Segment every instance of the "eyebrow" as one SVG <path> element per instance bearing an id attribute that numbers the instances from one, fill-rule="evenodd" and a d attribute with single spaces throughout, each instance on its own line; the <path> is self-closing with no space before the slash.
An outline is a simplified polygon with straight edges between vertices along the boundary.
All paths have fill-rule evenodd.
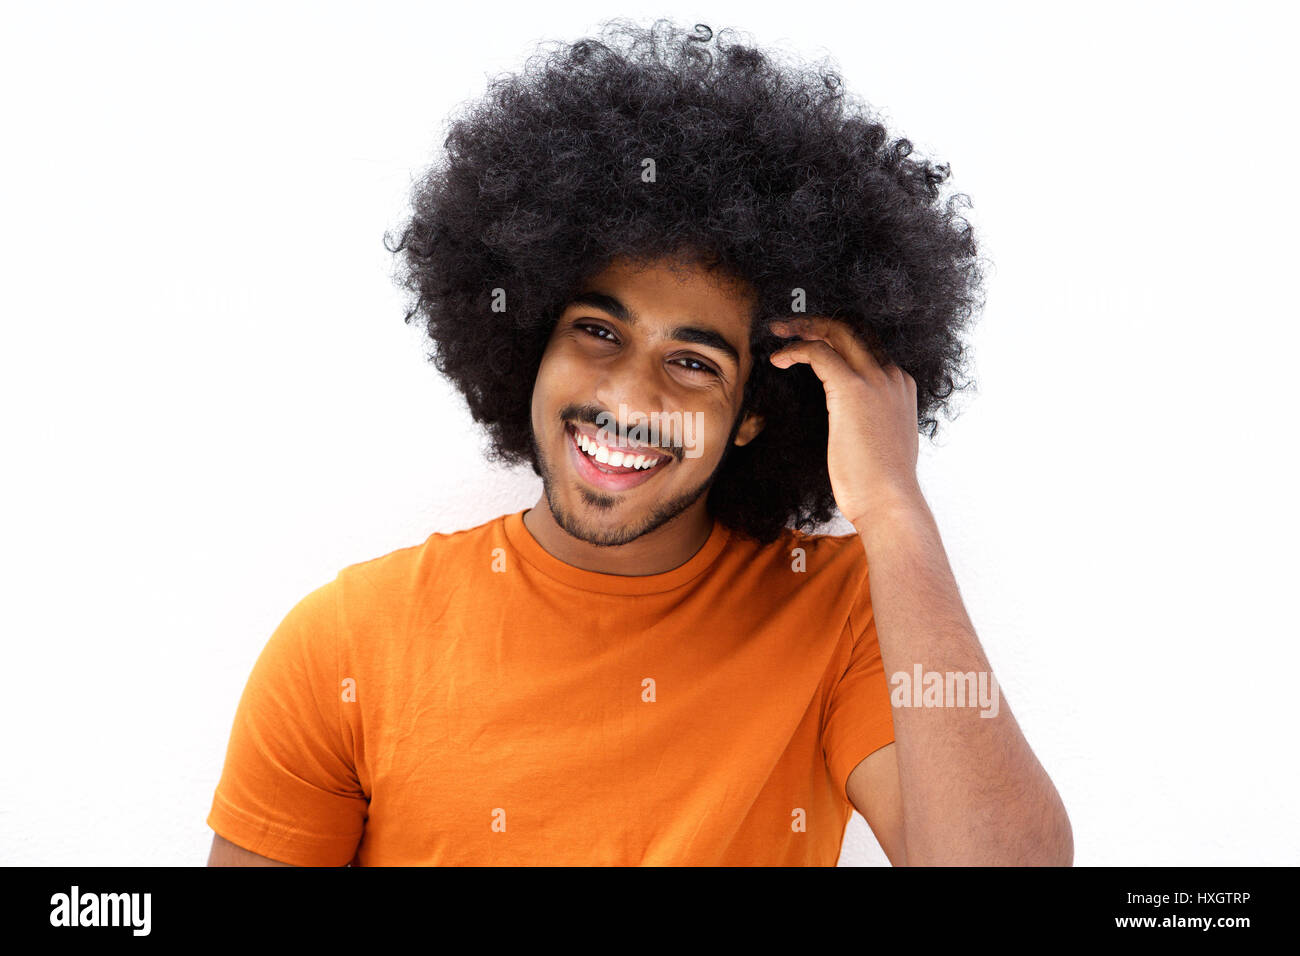
<path id="1" fill-rule="evenodd" d="M 669 339 L 715 348 L 727 354 L 739 367 L 740 357 L 737 348 L 726 338 L 714 330 L 695 326 L 679 325 L 669 331 Z M 633 326 L 638 322 L 638 316 L 614 296 L 596 291 L 584 291 L 572 296 L 565 307 L 576 305 L 593 307 L 609 313 L 625 324 Z"/>

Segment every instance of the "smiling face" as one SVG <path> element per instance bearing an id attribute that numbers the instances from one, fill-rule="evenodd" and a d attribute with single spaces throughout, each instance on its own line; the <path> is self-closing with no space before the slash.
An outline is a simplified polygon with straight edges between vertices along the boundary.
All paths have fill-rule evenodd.
<path id="1" fill-rule="evenodd" d="M 640 268 L 620 260 L 585 282 L 561 312 L 538 369 L 531 405 L 532 439 L 547 502 L 557 525 L 574 538 L 596 545 L 622 545 L 660 528 L 681 515 L 703 521 L 706 494 L 729 446 L 749 443 L 763 427 L 760 417 L 738 416 L 751 361 L 749 346 L 752 298 L 743 286 L 691 266 L 662 263 Z"/>

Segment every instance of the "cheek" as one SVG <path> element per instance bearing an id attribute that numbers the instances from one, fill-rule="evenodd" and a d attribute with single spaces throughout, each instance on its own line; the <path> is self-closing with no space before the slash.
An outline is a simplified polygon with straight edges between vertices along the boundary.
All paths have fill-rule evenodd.
<path id="1" fill-rule="evenodd" d="M 542 395 L 553 404 L 580 403 L 589 399 L 587 380 L 590 373 L 589 365 L 580 356 L 574 355 L 571 349 L 557 348 L 545 354 L 538 369 L 534 387 L 534 406 Z"/>
<path id="2" fill-rule="evenodd" d="M 552 348 L 545 353 L 538 368 L 532 392 L 531 413 L 535 430 L 554 417 L 558 408 L 565 405 L 580 404 L 587 400 L 587 393 L 583 390 L 585 372 L 583 363 L 567 351 L 559 348 Z"/>
<path id="3" fill-rule="evenodd" d="M 552 389 L 551 383 L 552 379 L 548 365 L 544 360 L 539 368 L 534 382 L 531 400 L 531 416 L 533 427 L 535 432 L 539 430 L 547 413 L 547 408 L 553 401 L 551 397 Z"/>
<path id="4" fill-rule="evenodd" d="M 561 349 L 557 347 L 557 343 L 553 341 L 547 348 L 542 357 L 536 375 L 534 392 L 548 392 L 553 390 L 556 383 L 562 381 L 568 360 Z"/>
<path id="5" fill-rule="evenodd" d="M 701 459 L 707 459 L 711 464 L 715 464 L 721 459 L 729 432 L 730 420 L 722 416 L 712 416 L 705 419 L 701 433 L 695 437 Z"/>

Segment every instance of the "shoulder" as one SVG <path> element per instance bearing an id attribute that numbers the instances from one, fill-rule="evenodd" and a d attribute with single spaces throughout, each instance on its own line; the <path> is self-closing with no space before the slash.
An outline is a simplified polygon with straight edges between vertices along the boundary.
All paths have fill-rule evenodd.
<path id="1" fill-rule="evenodd" d="M 346 565 L 322 590 L 337 611 L 339 629 L 346 634 L 382 634 L 402 625 L 412 611 L 426 604 L 443 599 L 464 584 L 473 569 L 482 565 L 479 556 L 491 556 L 493 548 L 505 545 L 502 515 L 463 530 L 431 532 L 420 542 Z"/>
<path id="2" fill-rule="evenodd" d="M 855 641 L 866 627 L 872 616 L 866 551 L 860 536 L 855 530 L 849 533 L 809 533 L 794 529 L 786 529 L 777 544 L 796 570 L 802 570 L 803 585 L 828 606 L 842 607 L 848 615 L 848 622 Z"/>
<path id="3" fill-rule="evenodd" d="M 505 515 L 501 515 L 469 528 L 452 531 L 434 531 L 418 543 L 403 547 L 347 565 L 339 571 L 336 583 L 345 592 L 372 589 L 391 591 L 394 586 L 417 586 L 431 575 L 456 568 L 466 554 L 494 546 L 505 539 L 502 527 Z"/>
<path id="4" fill-rule="evenodd" d="M 764 544 L 742 536 L 739 547 L 747 560 L 791 562 L 802 562 L 806 571 L 815 575 L 828 574 L 832 576 L 843 574 L 865 576 L 866 566 L 865 552 L 859 535 L 855 532 L 846 534 L 812 533 L 786 527 L 775 541 Z"/>
<path id="5" fill-rule="evenodd" d="M 812 533 L 785 527 L 774 541 L 764 543 L 742 534 L 735 534 L 728 549 L 727 574 L 738 583 L 755 593 L 769 594 L 773 597 L 802 595 L 824 604 L 827 608 L 840 606 L 846 599 L 855 606 L 861 603 L 860 595 L 866 580 L 866 555 L 859 534 Z"/>

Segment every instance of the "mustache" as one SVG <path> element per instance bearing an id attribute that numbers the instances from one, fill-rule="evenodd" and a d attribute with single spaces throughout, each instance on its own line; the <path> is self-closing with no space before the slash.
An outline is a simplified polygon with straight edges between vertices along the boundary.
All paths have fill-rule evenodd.
<path id="1" fill-rule="evenodd" d="M 568 406 L 560 411 L 561 426 L 573 423 L 588 424 L 598 429 L 604 427 L 608 430 L 608 426 L 602 426 L 602 422 L 617 422 L 617 417 L 611 413 L 589 405 Z M 683 459 L 685 452 L 685 445 L 679 442 L 667 443 L 652 441 L 648 434 L 643 444 L 669 455 L 679 462 Z M 638 427 L 634 424 L 625 430 L 630 431 Z"/>

